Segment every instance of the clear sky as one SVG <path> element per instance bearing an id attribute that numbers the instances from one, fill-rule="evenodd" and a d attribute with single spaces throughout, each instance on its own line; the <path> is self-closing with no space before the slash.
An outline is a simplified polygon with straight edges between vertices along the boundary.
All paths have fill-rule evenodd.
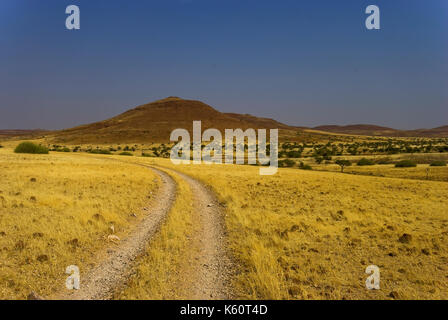
<path id="1" fill-rule="evenodd" d="M 0 0 L 0 129 L 33 128 L 58 129 L 105 119 L 135 106 L 168 96 L 175 96 L 201 100 L 224 112 L 248 113 L 273 118 L 292 125 L 305 125 L 369 123 L 405 129 L 448 125 L 448 1 L 444 0 L 224 0 L 81 0 Z M 74 31 L 65 29 L 65 7 L 71 4 L 79 5 L 81 12 L 81 30 Z M 378 5 L 381 11 L 381 30 L 366 30 L 364 9 L 371 4 Z"/>

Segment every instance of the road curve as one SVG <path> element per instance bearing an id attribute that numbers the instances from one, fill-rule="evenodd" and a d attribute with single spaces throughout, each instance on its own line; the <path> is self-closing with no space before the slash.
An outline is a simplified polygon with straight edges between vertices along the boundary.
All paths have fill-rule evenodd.
<path id="1" fill-rule="evenodd" d="M 147 245 L 157 232 L 173 206 L 177 193 L 176 183 L 169 175 L 176 174 L 186 181 L 191 189 L 193 196 L 195 232 L 190 241 L 190 245 L 195 247 L 196 255 L 192 261 L 185 261 L 185 266 L 179 278 L 181 285 L 186 293 L 185 298 L 195 300 L 220 299 L 231 299 L 233 296 L 231 288 L 231 280 L 234 268 L 226 243 L 226 236 L 224 220 L 224 209 L 216 198 L 215 194 L 201 183 L 191 177 L 176 170 L 139 163 L 132 163 L 154 171 L 161 179 L 162 183 L 151 203 L 148 207 L 151 212 L 145 212 L 145 217 L 129 235 L 113 248 L 108 248 L 99 254 L 101 258 L 99 263 L 86 274 L 81 274 L 81 281 L 80 290 L 65 291 L 49 299 L 68 300 L 102 300 L 113 299 L 115 293 L 124 288 L 134 269 L 136 258 L 145 252 Z"/>
<path id="2" fill-rule="evenodd" d="M 168 214 L 174 202 L 176 193 L 176 184 L 172 178 L 164 172 L 155 168 L 150 167 L 156 174 L 160 176 L 162 183 L 150 205 L 148 205 L 149 212 L 145 212 L 145 217 L 136 227 L 129 236 L 124 239 L 115 247 L 106 249 L 104 252 L 100 253 L 101 261 L 91 270 L 87 274 L 83 275 L 81 269 L 81 274 L 80 289 L 67 292 L 68 290 L 54 298 L 60 300 L 101 300 L 112 299 L 114 292 L 125 285 L 126 281 L 130 276 L 133 268 L 134 261 L 139 255 L 144 253 L 148 243 L 157 232 Z"/>
<path id="3" fill-rule="evenodd" d="M 189 293 L 186 299 L 199 300 L 207 300 L 212 299 L 216 300 L 231 299 L 233 295 L 231 288 L 231 279 L 235 268 L 227 248 L 224 218 L 225 212 L 223 208 L 213 192 L 197 180 L 183 173 L 170 169 L 165 169 L 169 172 L 173 172 L 178 175 L 188 183 L 192 191 L 195 211 L 194 220 L 197 226 L 196 232 L 190 241 L 197 249 L 198 254 L 193 261 L 189 261 L 189 266 L 184 271 L 184 277 Z"/>

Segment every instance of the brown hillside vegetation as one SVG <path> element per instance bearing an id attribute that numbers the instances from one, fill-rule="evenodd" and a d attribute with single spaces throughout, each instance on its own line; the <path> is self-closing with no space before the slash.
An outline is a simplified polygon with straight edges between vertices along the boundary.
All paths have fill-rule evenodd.
<path id="1" fill-rule="evenodd" d="M 253 128 L 263 127 L 264 128 L 277 129 L 275 128 L 289 130 L 293 129 L 292 127 L 279 122 L 273 119 L 267 118 L 256 117 L 252 115 L 248 114 L 226 113 L 224 114 L 227 115 L 233 118 L 238 119 L 242 122 L 251 124 Z"/>
<path id="2" fill-rule="evenodd" d="M 364 124 L 356 124 L 352 125 L 348 125 L 344 126 L 336 125 L 325 125 L 312 128 L 316 130 L 335 133 L 357 135 L 377 136 L 392 137 L 448 137 L 448 126 L 443 126 L 431 129 L 402 130 L 399 130 L 391 128 L 374 125 Z"/>
<path id="3" fill-rule="evenodd" d="M 409 131 L 410 133 L 415 135 L 416 136 L 428 136 L 447 137 L 448 135 L 448 125 L 444 126 L 441 126 L 436 128 L 430 129 L 420 129 Z"/>
<path id="4" fill-rule="evenodd" d="M 37 137 L 37 136 L 45 134 L 47 132 L 44 130 L 39 129 L 33 130 L 25 130 L 15 129 L 12 129 L 8 130 L 0 130 L 0 138 L 6 139 L 4 138 L 19 137 L 24 138 Z"/>
<path id="5" fill-rule="evenodd" d="M 60 143 L 91 143 L 160 142 L 169 142 L 170 134 L 175 128 L 185 128 L 192 134 L 192 125 L 194 120 L 202 120 L 202 129 L 215 128 L 222 132 L 226 129 L 237 128 L 245 129 L 249 128 L 260 129 L 280 128 L 285 134 L 294 136 L 298 129 L 282 124 L 270 119 L 260 118 L 249 115 L 228 114 L 222 113 L 202 102 L 193 100 L 186 100 L 175 97 L 169 97 L 147 104 L 141 105 L 110 119 L 56 132 L 52 135 L 54 141 Z"/>

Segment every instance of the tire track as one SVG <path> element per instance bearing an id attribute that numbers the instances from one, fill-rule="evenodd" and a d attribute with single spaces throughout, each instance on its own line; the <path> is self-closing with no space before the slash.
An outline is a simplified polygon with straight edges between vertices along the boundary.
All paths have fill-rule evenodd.
<path id="1" fill-rule="evenodd" d="M 218 300 L 231 299 L 233 296 L 231 288 L 231 280 L 234 268 L 227 246 L 224 219 L 225 212 L 214 193 L 197 180 L 187 175 L 176 170 L 163 168 L 169 172 L 173 172 L 186 181 L 190 187 L 194 196 L 193 202 L 196 213 L 194 217 L 197 221 L 197 231 L 191 240 L 192 245 L 197 248 L 198 256 L 192 261 L 188 261 L 188 267 L 185 268 L 183 276 L 184 283 L 182 285 L 187 287 L 189 293 L 186 299 L 197 300 L 205 300 L 214 299 Z"/>
<path id="2" fill-rule="evenodd" d="M 174 202 L 176 194 L 176 184 L 168 174 L 162 171 L 152 167 L 147 167 L 156 173 L 162 179 L 162 184 L 157 193 L 155 198 L 148 207 L 151 212 L 145 212 L 146 216 L 136 227 L 129 236 L 122 240 L 116 248 L 109 248 L 99 255 L 104 259 L 85 275 L 81 275 L 80 289 L 61 294 L 54 298 L 60 300 L 101 300 L 112 299 L 114 292 L 125 285 L 132 272 L 134 261 L 138 256 L 144 253 L 148 243 L 158 231 L 170 210 Z"/>
<path id="3" fill-rule="evenodd" d="M 80 289 L 57 295 L 52 299 L 65 300 L 102 300 L 113 299 L 115 293 L 123 289 L 135 269 L 136 258 L 145 252 L 147 245 L 157 232 L 173 206 L 177 190 L 176 183 L 169 174 L 176 174 L 187 182 L 192 191 L 196 223 L 195 230 L 197 231 L 190 240 L 191 245 L 195 247 L 197 255 L 192 261 L 185 261 L 185 267 L 179 278 L 179 283 L 187 293 L 186 299 L 199 300 L 218 299 L 232 299 L 231 280 L 234 270 L 234 265 L 227 249 L 224 219 L 225 212 L 214 193 L 197 180 L 179 171 L 154 165 L 147 165 L 139 163 L 132 164 L 142 166 L 154 171 L 162 179 L 162 184 L 150 205 L 150 214 L 143 219 L 129 236 L 121 241 L 117 247 L 106 249 L 98 256 L 102 257 L 97 265 L 85 275 L 81 275 L 81 282 Z M 125 162 L 120 160 L 115 161 Z"/>

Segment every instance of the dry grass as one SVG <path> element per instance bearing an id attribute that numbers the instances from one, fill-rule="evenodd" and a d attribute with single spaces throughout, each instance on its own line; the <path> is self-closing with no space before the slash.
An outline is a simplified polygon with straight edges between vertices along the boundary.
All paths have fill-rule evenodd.
<path id="1" fill-rule="evenodd" d="M 220 198 L 229 207 L 226 222 L 232 249 L 241 267 L 240 273 L 234 283 L 242 298 L 267 299 L 387 299 L 392 292 L 401 299 L 448 299 L 448 203 L 447 184 L 443 182 L 423 181 L 349 175 L 339 173 L 306 171 L 294 169 L 280 169 L 278 174 L 273 176 L 258 176 L 258 167 L 218 165 L 173 165 L 167 160 L 154 160 L 161 165 L 174 167 L 203 181 L 214 188 Z M 365 268 L 371 264 L 379 266 L 381 271 L 381 290 L 370 291 L 365 288 Z M 410 243 L 403 243 L 398 240 L 405 233 L 412 236 Z"/>
<path id="2" fill-rule="evenodd" d="M 424 164 L 409 168 L 397 168 L 392 164 L 390 165 L 357 166 L 355 165 L 343 168 L 345 173 L 368 175 L 374 176 L 422 180 L 443 181 L 448 182 L 448 167 L 433 167 Z M 340 166 L 333 164 L 327 165 L 314 165 L 312 169 L 325 171 L 340 172 Z"/>
<path id="3" fill-rule="evenodd" d="M 186 289 L 188 263 L 195 255 L 195 249 L 190 240 L 197 227 L 193 223 L 194 214 L 191 189 L 187 183 L 175 174 L 169 172 L 175 180 L 177 184 L 177 197 L 167 219 L 155 239 L 148 245 L 146 254 L 137 261 L 138 265 L 136 273 L 130 280 L 126 289 L 117 295 L 116 299 L 186 299 L 190 293 Z"/>
<path id="4" fill-rule="evenodd" d="M 176 169 L 199 179 L 213 188 L 227 208 L 226 224 L 231 248 L 241 269 L 232 283 L 240 298 L 267 299 L 388 299 L 390 294 L 401 299 L 448 299 L 448 198 L 446 182 L 377 177 L 281 168 L 275 176 L 259 176 L 259 167 L 227 165 L 172 165 L 169 160 L 137 157 L 120 157 L 120 160 L 152 163 Z M 94 254 L 107 244 L 102 240 L 111 221 L 124 234 L 132 225 L 128 214 L 143 205 L 146 195 L 155 185 L 151 171 L 128 164 L 111 162 L 74 154 L 15 155 L 7 148 L 0 151 L 0 298 L 23 298 L 31 289 L 45 296 L 64 285 L 66 265 L 77 264 L 83 269 L 94 263 Z M 183 298 L 188 294 L 180 284 L 188 269 L 188 262 L 196 254 L 188 239 L 195 230 L 190 188 L 176 176 L 179 187 L 178 198 L 161 232 L 151 244 L 146 255 L 140 258 L 138 272 L 118 299 Z M 370 291 L 365 288 L 365 268 L 372 263 L 381 269 L 381 290 Z M 389 169 L 409 177 L 411 169 Z M 412 235 L 409 242 L 398 241 L 403 234 Z M 102 219 L 96 220 L 92 218 L 95 213 L 101 213 Z M 78 238 L 79 247 L 67 242 Z M 47 255 L 48 261 L 39 262 L 38 257 Z M 358 169 L 372 170 L 377 166 Z"/>
<path id="5" fill-rule="evenodd" d="M 65 288 L 65 268 L 72 264 L 80 266 L 81 274 L 95 262 L 95 254 L 101 249 L 110 245 L 106 240 L 110 225 L 114 225 L 116 234 L 123 237 L 141 218 L 134 218 L 129 215 L 143 207 L 151 190 L 157 187 L 158 179 L 150 170 L 126 164 L 67 154 L 33 155 L 21 155 L 13 154 L 11 148 L 0 149 L 0 299 L 24 299 L 31 290 L 45 296 Z"/>

